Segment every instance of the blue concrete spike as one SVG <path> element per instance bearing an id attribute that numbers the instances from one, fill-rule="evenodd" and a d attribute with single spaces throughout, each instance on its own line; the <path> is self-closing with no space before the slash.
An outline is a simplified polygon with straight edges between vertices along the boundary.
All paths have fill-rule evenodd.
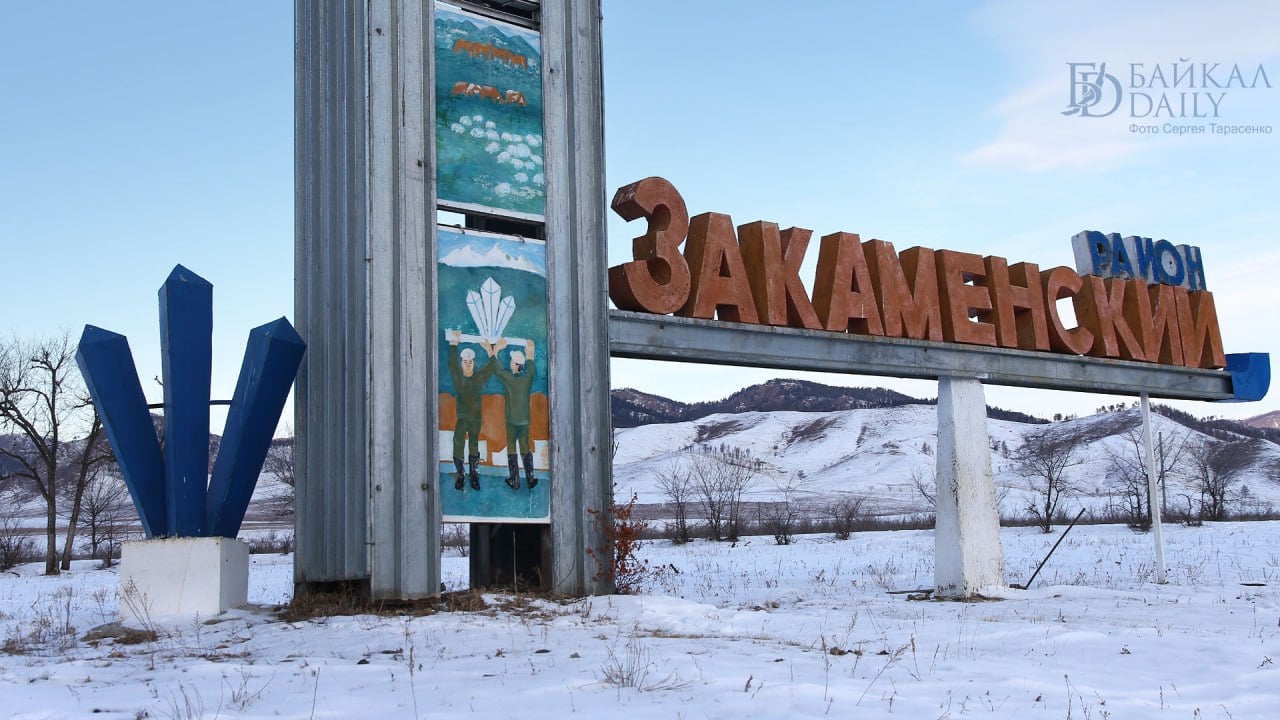
<path id="1" fill-rule="evenodd" d="M 286 400 L 305 350 L 305 344 L 288 321 L 281 318 L 251 331 L 240 373 L 232 399 L 222 440 L 214 466 L 207 502 L 206 530 L 210 536 L 236 537 L 242 522 Z"/>
<path id="2" fill-rule="evenodd" d="M 171 535 L 179 537 L 198 537 L 204 535 L 206 491 L 208 481 L 209 415 L 212 351 L 212 284 L 178 264 L 159 291 L 165 430 L 164 457 L 168 527 Z"/>
<path id="3" fill-rule="evenodd" d="M 163 462 L 160 446 L 126 337 L 91 325 L 86 325 L 79 342 L 76 360 L 115 454 L 118 466 L 135 505 L 147 538 L 168 536 Z"/>

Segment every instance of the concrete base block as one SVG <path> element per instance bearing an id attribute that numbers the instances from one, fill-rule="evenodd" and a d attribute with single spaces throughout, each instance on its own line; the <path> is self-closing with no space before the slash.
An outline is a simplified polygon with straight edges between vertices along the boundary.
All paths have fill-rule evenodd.
<path id="1" fill-rule="evenodd" d="M 142 627 L 167 618 L 209 617 L 247 603 L 249 546 L 241 541 L 222 537 L 168 538 L 124 543 L 120 565 L 120 615 L 123 625 Z"/>
<path id="2" fill-rule="evenodd" d="M 999 520 L 986 421 L 986 411 L 983 387 L 977 379 L 943 378 L 939 380 L 935 547 L 935 594 L 943 598 L 963 598 L 1006 590 L 1003 550 L 999 534 Z"/>

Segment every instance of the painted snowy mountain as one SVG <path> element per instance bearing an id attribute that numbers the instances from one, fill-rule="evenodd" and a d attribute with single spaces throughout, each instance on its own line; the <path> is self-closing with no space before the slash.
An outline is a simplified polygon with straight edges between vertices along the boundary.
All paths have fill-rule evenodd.
<path id="1" fill-rule="evenodd" d="M 472 246 L 461 246 L 451 251 L 440 259 L 440 263 L 454 267 L 505 267 L 545 276 L 545 268 L 527 257 L 514 255 L 507 252 L 495 244 L 486 249 L 480 250 Z"/>

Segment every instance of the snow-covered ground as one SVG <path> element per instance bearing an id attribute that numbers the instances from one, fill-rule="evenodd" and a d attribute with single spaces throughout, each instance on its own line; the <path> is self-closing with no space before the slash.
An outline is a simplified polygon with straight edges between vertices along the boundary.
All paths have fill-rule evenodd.
<path id="1" fill-rule="evenodd" d="M 1198 528 L 1166 527 L 1169 584 L 1154 585 L 1152 539 L 1115 525 L 1074 528 L 1030 591 L 1009 590 L 999 599 L 967 603 L 912 600 L 898 592 L 932 585 L 932 532 L 916 531 L 856 534 L 848 542 L 812 535 L 791 546 L 775 546 L 763 538 L 729 543 L 649 544 L 642 553 L 656 571 L 643 594 L 558 601 L 486 594 L 486 609 L 420 615 L 362 615 L 284 622 L 273 607 L 290 599 L 292 556 L 254 556 L 249 591 L 255 606 L 214 618 L 162 626 L 157 640 L 132 644 L 83 637 L 116 616 L 116 575 L 80 561 L 71 573 L 46 579 L 33 564 L 0 575 L 0 636 L 9 652 L 0 652 L 0 714 L 18 718 L 455 718 L 544 718 L 557 717 L 698 718 L 885 717 L 918 718 L 1275 718 L 1280 701 L 1280 523 L 1220 523 Z M 1003 531 L 1008 580 L 1023 583 L 1058 536 L 1020 527 Z M 448 586 L 465 588 L 467 559 L 450 555 L 443 565 Z"/>

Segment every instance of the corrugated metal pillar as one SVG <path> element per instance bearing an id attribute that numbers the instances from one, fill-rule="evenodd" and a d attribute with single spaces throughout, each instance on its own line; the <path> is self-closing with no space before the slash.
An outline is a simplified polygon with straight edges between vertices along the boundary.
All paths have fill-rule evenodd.
<path id="1" fill-rule="evenodd" d="M 371 589 L 374 597 L 409 599 L 438 594 L 440 579 L 440 515 L 436 485 L 436 420 L 435 285 L 435 162 L 432 3 L 419 0 L 379 0 L 370 2 L 369 173 L 369 433 L 371 512 Z"/>
<path id="2" fill-rule="evenodd" d="M 366 270 L 367 172 L 365 121 L 367 28 L 364 3 L 297 0 L 295 7 L 295 318 L 299 333 L 309 345 L 295 385 L 295 418 L 296 526 L 295 583 L 302 589 L 342 582 L 368 583 L 368 486 L 365 409 L 367 286 Z"/>
<path id="3" fill-rule="evenodd" d="M 541 22 L 547 179 L 546 223 L 549 281 L 551 444 L 552 459 L 551 534 L 552 591 L 569 594 L 612 592 L 611 567 L 601 568 L 586 549 L 604 545 L 604 533 L 588 510 L 608 509 L 612 499 L 611 465 L 612 447 L 609 397 L 610 385 L 608 355 L 602 65 L 599 0 L 549 0 L 542 3 Z"/>
<path id="4" fill-rule="evenodd" d="M 309 348 L 295 394 L 298 472 L 296 581 L 301 587 L 338 582 L 366 583 L 374 598 L 412 599 L 439 592 L 439 510 L 434 481 L 435 357 L 429 340 L 434 336 L 434 154 L 431 32 L 432 5 L 418 0 L 298 0 L 296 7 L 296 318 Z"/>

